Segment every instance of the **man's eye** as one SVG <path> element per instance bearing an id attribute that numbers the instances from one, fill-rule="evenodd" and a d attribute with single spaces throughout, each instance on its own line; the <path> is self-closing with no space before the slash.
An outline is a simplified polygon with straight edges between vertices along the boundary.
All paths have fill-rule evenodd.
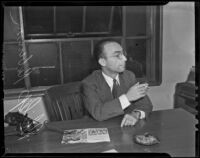
<path id="1" fill-rule="evenodd" d="M 122 56 L 119 54 L 115 56 L 118 58 L 120 58 Z"/>

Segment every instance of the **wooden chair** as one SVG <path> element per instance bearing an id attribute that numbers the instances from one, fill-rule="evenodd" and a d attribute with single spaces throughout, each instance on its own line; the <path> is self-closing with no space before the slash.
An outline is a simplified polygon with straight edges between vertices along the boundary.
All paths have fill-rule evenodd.
<path id="1" fill-rule="evenodd" d="M 61 85 L 57 85 L 50 88 L 46 91 L 45 98 L 45 107 L 48 115 L 49 121 L 54 121 L 71 120 L 78 119 L 83 117 L 86 115 L 86 111 L 84 107 L 81 92 L 81 82 L 72 82 L 70 83 L 69 83 Z"/>

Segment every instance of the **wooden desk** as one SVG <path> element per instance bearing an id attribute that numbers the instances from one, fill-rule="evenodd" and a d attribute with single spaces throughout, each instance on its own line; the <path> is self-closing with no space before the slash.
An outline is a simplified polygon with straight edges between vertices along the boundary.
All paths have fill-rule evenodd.
<path id="1" fill-rule="evenodd" d="M 195 125 L 197 121 L 193 115 L 186 111 L 182 109 L 172 109 L 174 110 L 155 111 L 152 113 L 147 121 L 142 120 L 134 127 L 120 127 L 122 116 L 111 119 L 106 121 L 100 122 L 95 121 L 90 118 L 68 121 L 56 122 L 52 122 L 51 125 L 57 127 L 61 129 L 88 128 L 97 127 L 107 127 L 109 131 L 111 142 L 107 142 L 86 144 L 61 144 L 62 137 L 62 133 L 52 132 L 54 131 L 42 130 L 39 134 L 20 140 L 16 140 L 19 138 L 15 136 L 9 136 L 5 137 L 5 153 L 77 153 L 84 152 L 88 153 L 97 152 L 99 153 L 107 150 L 114 149 L 120 152 L 128 152 L 135 153 L 142 152 L 167 153 L 171 156 L 195 156 Z M 133 142 L 133 135 L 138 134 L 142 134 L 146 132 L 153 134 L 159 138 L 161 143 L 153 146 L 142 146 L 137 144 Z"/>

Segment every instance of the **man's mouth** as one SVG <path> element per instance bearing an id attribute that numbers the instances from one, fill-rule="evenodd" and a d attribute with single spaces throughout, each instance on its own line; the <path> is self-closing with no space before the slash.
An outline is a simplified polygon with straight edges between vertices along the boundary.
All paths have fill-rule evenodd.
<path id="1" fill-rule="evenodd" d="M 125 67 L 126 65 L 127 64 L 123 64 L 119 66 Z"/>

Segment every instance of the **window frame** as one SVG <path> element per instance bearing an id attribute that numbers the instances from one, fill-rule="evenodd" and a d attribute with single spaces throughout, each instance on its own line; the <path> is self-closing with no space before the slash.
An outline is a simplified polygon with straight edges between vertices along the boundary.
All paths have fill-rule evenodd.
<path id="1" fill-rule="evenodd" d="M 57 7 L 55 5 L 53 8 L 53 32 L 51 33 L 27 33 L 25 30 L 25 40 L 34 39 L 52 39 L 69 38 L 86 38 L 91 36 L 91 38 L 96 37 L 94 36 L 103 37 L 108 37 L 113 36 L 112 33 L 112 31 L 114 11 L 115 8 L 113 7 L 120 7 L 118 6 L 111 6 L 111 10 L 109 16 L 110 14 L 108 25 L 108 31 L 91 32 L 87 32 L 86 29 L 86 17 L 87 7 L 89 6 L 80 6 L 83 7 L 82 25 L 80 32 L 76 32 L 70 33 L 72 32 L 64 33 L 58 33 L 60 32 L 55 30 L 57 30 L 56 25 L 56 20 L 57 22 L 56 15 L 56 11 Z M 23 6 L 22 8 L 23 22 L 24 27 L 26 27 L 25 17 L 24 12 L 25 14 L 25 10 Z M 113 35 L 116 36 L 118 35 Z"/>
<path id="2" fill-rule="evenodd" d="M 148 22 L 149 28 L 147 28 L 147 31 L 153 32 L 153 36 L 151 38 L 150 35 L 146 36 L 137 36 L 128 37 L 125 35 L 126 29 L 126 19 L 125 15 L 126 9 L 127 6 L 122 6 L 122 36 L 109 36 L 109 38 L 120 39 L 121 39 L 121 43 L 124 48 L 125 48 L 126 43 L 126 39 L 144 39 L 148 40 L 152 38 L 151 42 L 149 42 L 147 47 L 146 48 L 150 47 L 152 49 L 147 49 L 147 67 L 148 69 L 146 74 L 146 78 L 138 78 L 139 81 L 142 81 L 147 80 L 150 86 L 158 86 L 161 84 L 162 80 L 162 29 L 163 7 L 161 6 L 150 6 L 148 7 L 149 11 L 148 18 L 150 19 L 146 22 Z M 105 37 L 96 37 L 70 38 L 72 37 L 67 38 L 45 39 L 26 39 L 22 38 L 22 42 L 24 42 L 24 44 L 44 42 L 53 42 L 57 43 L 59 48 L 58 55 L 58 56 L 60 60 L 59 67 L 60 65 L 60 84 L 64 84 L 64 77 L 61 48 L 62 42 L 69 41 L 79 41 L 90 40 L 91 44 L 91 51 L 90 53 L 92 54 L 94 45 L 93 45 L 95 40 L 104 39 L 102 38 L 107 38 L 107 36 Z M 23 20 L 22 12 L 22 8 L 18 7 L 19 9 L 20 25 L 22 34 L 24 33 Z M 28 89 L 32 88 L 31 84 L 30 83 L 30 76 L 29 76 L 25 78 L 24 79 L 25 86 L 24 88 Z M 8 41 L 4 41 L 4 45 L 7 44 L 11 44 L 16 43 L 18 42 Z M 27 65 L 24 65 L 25 69 L 28 69 Z M 156 23 L 152 22 L 156 20 Z M 25 51 L 26 55 L 28 54 Z"/>

